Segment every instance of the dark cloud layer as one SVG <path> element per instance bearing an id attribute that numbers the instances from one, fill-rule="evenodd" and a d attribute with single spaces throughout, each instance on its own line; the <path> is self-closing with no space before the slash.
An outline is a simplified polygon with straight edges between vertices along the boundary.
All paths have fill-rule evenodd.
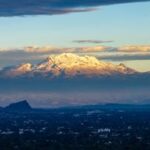
<path id="1" fill-rule="evenodd" d="M 123 3 L 137 2 L 141 2 L 150 1 L 148 0 L 12 0 L 0 0 L 0 16 L 4 16 L 2 17 L 9 16 L 14 16 L 33 15 L 47 15 L 62 14 L 74 12 L 79 12 L 90 11 L 94 10 L 95 7 L 103 5 L 107 5 Z"/>
<path id="2" fill-rule="evenodd" d="M 132 61 L 137 60 L 150 60 L 150 53 L 145 54 L 143 53 L 138 53 L 136 54 L 131 54 L 133 55 L 129 54 L 125 54 L 111 55 L 103 55 L 97 56 L 100 60 L 104 60 L 119 61 L 130 61 L 134 60 Z"/>
<path id="3" fill-rule="evenodd" d="M 111 40 L 76 40 L 72 42 L 77 43 L 81 43 L 85 44 L 83 43 L 88 44 L 86 43 L 93 44 L 97 44 L 106 43 L 110 43 L 114 41 Z"/>

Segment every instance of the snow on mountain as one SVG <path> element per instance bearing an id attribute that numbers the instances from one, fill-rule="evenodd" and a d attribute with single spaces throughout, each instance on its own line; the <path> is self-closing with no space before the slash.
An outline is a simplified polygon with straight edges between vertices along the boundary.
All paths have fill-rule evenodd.
<path id="1" fill-rule="evenodd" d="M 51 55 L 46 59 L 42 62 L 34 66 L 31 65 L 33 64 L 26 63 L 28 64 L 23 64 L 18 66 L 9 68 L 6 72 L 5 70 L 5 75 L 13 77 L 16 76 L 20 76 L 25 74 L 29 75 L 30 74 L 34 75 L 38 73 L 42 75 L 48 74 L 52 74 L 54 76 L 58 76 L 64 74 L 68 77 L 70 76 L 83 75 L 88 77 L 95 76 L 105 75 L 122 74 L 132 74 L 136 72 L 136 71 L 132 69 L 127 67 L 123 64 L 115 65 L 114 64 L 100 61 L 95 57 L 91 56 L 80 56 L 75 54 L 69 53 L 62 53 L 64 54 L 56 55 Z M 3 72 L 3 71 L 4 70 L 0 71 Z"/>
<path id="2" fill-rule="evenodd" d="M 32 71 L 32 64 L 28 63 L 24 64 L 22 64 L 17 66 L 11 67 L 7 67 L 2 70 L 0 74 L 2 74 L 6 76 L 13 77 L 22 75 L 28 73 Z"/>

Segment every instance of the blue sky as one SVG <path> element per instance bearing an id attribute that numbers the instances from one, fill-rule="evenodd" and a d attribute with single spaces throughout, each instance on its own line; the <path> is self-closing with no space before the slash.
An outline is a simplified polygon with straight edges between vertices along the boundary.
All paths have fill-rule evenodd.
<path id="1" fill-rule="evenodd" d="M 78 44 L 72 43 L 73 40 L 88 39 L 111 40 L 115 42 L 107 44 L 113 46 L 125 45 L 134 44 L 149 44 L 150 34 L 149 28 L 150 20 L 150 10 L 149 12 L 150 5 L 150 1 L 145 3 L 136 3 L 113 5 L 107 6 L 103 6 L 99 7 L 97 11 L 77 13 L 66 14 L 60 15 L 40 16 L 10 17 L 0 17 L 0 31 L 1 35 L 0 44 L 2 48 L 11 47 L 16 47 L 34 45 L 45 45 L 70 46 L 75 46 Z"/>

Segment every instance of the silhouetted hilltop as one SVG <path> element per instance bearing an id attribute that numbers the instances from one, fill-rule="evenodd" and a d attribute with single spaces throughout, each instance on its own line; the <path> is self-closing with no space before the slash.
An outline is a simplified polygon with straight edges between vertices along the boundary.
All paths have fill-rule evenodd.
<path id="1" fill-rule="evenodd" d="M 28 111 L 32 109 L 28 102 L 25 100 L 22 101 L 14 103 L 11 104 L 4 108 L 7 110 L 10 111 Z"/>

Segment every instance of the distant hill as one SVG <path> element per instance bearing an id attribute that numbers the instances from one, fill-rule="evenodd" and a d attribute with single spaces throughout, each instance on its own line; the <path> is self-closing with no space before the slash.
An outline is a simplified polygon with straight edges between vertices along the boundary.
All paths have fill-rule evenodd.
<path id="1" fill-rule="evenodd" d="M 9 104 L 8 106 L 4 107 L 0 107 L 0 111 L 9 112 L 28 112 L 32 111 L 33 113 L 33 111 L 40 112 L 47 111 L 58 110 L 56 111 L 63 110 L 71 110 L 69 109 L 74 110 L 74 109 L 81 110 L 90 110 L 109 109 L 114 110 L 119 109 L 117 110 L 124 109 L 138 109 L 136 110 L 143 109 L 150 109 L 150 104 L 126 104 L 114 103 L 98 104 L 84 105 L 68 106 L 61 107 L 55 108 L 44 108 L 46 109 L 42 108 L 32 108 L 28 102 L 26 101 L 28 100 L 23 100 L 21 101 Z"/>
<path id="2" fill-rule="evenodd" d="M 29 104 L 26 100 L 24 100 L 19 102 L 13 103 L 11 104 L 6 107 L 5 106 L 5 110 L 10 111 L 27 111 L 32 110 L 31 106 Z"/>

